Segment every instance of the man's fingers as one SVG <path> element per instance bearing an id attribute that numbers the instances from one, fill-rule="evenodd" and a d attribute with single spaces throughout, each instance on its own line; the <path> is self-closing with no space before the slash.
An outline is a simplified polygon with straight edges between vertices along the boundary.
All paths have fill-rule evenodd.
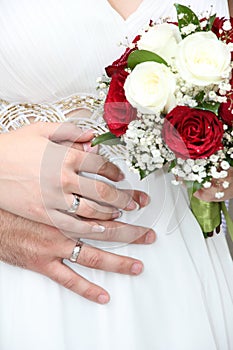
<path id="1" fill-rule="evenodd" d="M 77 263 L 84 266 L 95 269 L 124 274 L 131 275 L 137 275 L 141 273 L 143 269 L 143 265 L 141 261 L 130 257 L 114 254 L 94 247 L 84 243 L 81 249 L 77 259 Z M 65 258 L 69 259 L 75 244 L 74 242 L 70 241 L 63 250 L 63 254 Z"/>
<path id="2" fill-rule="evenodd" d="M 102 288 L 96 284 L 92 283 L 76 273 L 70 268 L 60 261 L 56 260 L 50 263 L 45 274 L 46 275 L 53 280 L 64 287 L 85 298 L 91 301 L 102 304 L 109 302 L 110 298 L 109 294 Z"/>
<path id="3" fill-rule="evenodd" d="M 143 264 L 138 260 L 131 258 L 115 254 L 98 249 L 84 244 L 79 255 L 77 263 L 90 268 L 92 268 L 112 272 L 131 275 L 137 275 L 141 273 L 143 269 Z"/>

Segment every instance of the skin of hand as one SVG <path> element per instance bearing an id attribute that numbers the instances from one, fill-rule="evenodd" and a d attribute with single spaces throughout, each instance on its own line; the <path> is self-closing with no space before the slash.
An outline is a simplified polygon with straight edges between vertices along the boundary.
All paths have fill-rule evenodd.
<path id="1" fill-rule="evenodd" d="M 230 16 L 233 17 L 233 4 L 232 0 L 228 0 L 229 8 L 230 12 Z"/>
<path id="2" fill-rule="evenodd" d="M 138 191 L 121 190 L 99 179 L 83 177 L 82 172 L 97 174 L 105 178 L 116 182 L 122 180 L 124 177 L 119 168 L 99 155 L 92 152 L 86 152 L 78 146 L 72 148 L 72 144 L 78 145 L 88 143 L 94 136 L 92 131 L 84 132 L 71 123 L 35 123 L 12 132 L 0 135 L 0 160 L 1 164 L 0 177 L 0 208 L 31 220 L 54 226 L 66 232 L 74 232 L 78 238 L 80 234 L 100 233 L 105 230 L 103 224 L 100 225 L 98 221 L 112 220 L 120 216 L 120 209 L 135 210 L 138 206 L 142 207 L 148 204 L 149 198 L 145 193 Z M 66 211 L 71 207 L 74 198 L 73 193 L 77 194 L 80 198 L 80 204 L 76 212 L 78 216 L 68 215 Z"/>
<path id="3" fill-rule="evenodd" d="M 62 261 L 69 258 L 75 245 L 74 241 L 68 238 L 55 228 L 44 224 L 36 223 L 2 210 L 0 210 L 0 260 L 10 264 L 28 269 L 37 272 L 46 276 L 68 289 L 92 301 L 102 304 L 108 303 L 110 299 L 108 292 L 99 286 L 89 281 L 74 271 Z M 106 252 L 88 245 L 84 243 L 77 260 L 78 264 L 92 268 L 124 274 L 137 275 L 141 273 L 143 269 L 143 264 L 139 260 Z M 137 243 L 145 243 L 145 234 Z M 150 237 L 154 237 L 153 231 L 148 233 Z"/>
<path id="4" fill-rule="evenodd" d="M 212 181 L 212 185 L 210 188 L 206 189 L 203 188 L 195 192 L 194 196 L 204 201 L 209 202 L 219 202 L 227 200 L 233 198 L 233 168 L 228 169 L 228 175 L 226 178 Z M 216 192 L 224 192 L 224 197 L 220 199 L 216 199 L 215 196 Z M 224 188 L 222 184 L 225 182 L 225 181 L 229 183 L 229 187 L 228 188 Z"/>

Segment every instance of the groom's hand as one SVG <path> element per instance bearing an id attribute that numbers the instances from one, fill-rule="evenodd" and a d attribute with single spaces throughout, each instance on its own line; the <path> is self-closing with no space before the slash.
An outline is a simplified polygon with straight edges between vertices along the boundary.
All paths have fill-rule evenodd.
<path id="1" fill-rule="evenodd" d="M 62 259 L 70 259 L 75 243 L 73 240 L 68 238 L 57 229 L 44 224 L 36 223 L 10 213 L 0 210 L 0 260 L 13 265 L 22 267 L 42 274 L 50 278 L 61 285 L 82 296 L 92 301 L 103 304 L 108 302 L 110 298 L 109 294 L 101 287 L 87 280 L 67 266 Z M 143 264 L 139 260 L 106 252 L 88 245 L 84 244 L 77 259 L 77 264 L 92 268 L 97 269 L 131 275 L 137 275 L 141 273 L 143 269 Z M 143 228 L 130 225 L 111 222 L 107 231 L 101 238 L 115 241 L 122 237 L 127 242 L 127 232 L 131 233 L 128 242 L 131 242 L 135 236 L 135 243 L 152 243 L 155 239 L 154 231 Z M 112 227 L 116 225 L 115 229 Z"/>

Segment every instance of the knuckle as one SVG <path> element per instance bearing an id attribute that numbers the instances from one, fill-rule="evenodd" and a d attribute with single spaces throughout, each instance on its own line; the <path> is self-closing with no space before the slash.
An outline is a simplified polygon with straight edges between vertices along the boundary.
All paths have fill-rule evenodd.
<path id="1" fill-rule="evenodd" d="M 106 200 L 110 200 L 114 198 L 113 192 L 115 192 L 113 188 L 108 185 L 104 183 L 99 183 L 97 186 L 97 191 L 101 199 Z"/>
<path id="2" fill-rule="evenodd" d="M 109 242 L 117 241 L 115 242 L 119 241 L 120 233 L 115 230 L 111 229 L 108 229 L 105 233 L 105 240 L 107 241 L 111 241 Z"/>
<path id="3" fill-rule="evenodd" d="M 96 288 L 94 286 L 90 286 L 92 287 L 88 287 L 87 290 L 86 288 L 82 295 L 85 298 L 90 300 L 94 300 L 96 295 Z"/>
<path id="4" fill-rule="evenodd" d="M 103 259 L 100 252 L 96 251 L 94 253 L 90 253 L 88 257 L 87 258 L 87 265 L 92 268 L 100 268 L 103 262 Z"/>
<path id="5" fill-rule="evenodd" d="M 67 154 L 65 160 L 65 164 L 68 166 L 73 166 L 78 160 L 78 152 L 76 149 L 76 153 L 72 148 Z"/>
<path id="6" fill-rule="evenodd" d="M 71 223 L 64 219 L 60 220 L 61 219 L 57 220 L 56 221 L 55 223 L 56 225 L 60 230 L 69 231 L 71 230 L 72 232 L 72 226 L 74 225 L 69 224 Z"/>
<path id="7" fill-rule="evenodd" d="M 96 217 L 98 211 L 97 210 L 97 209 L 92 206 L 87 204 L 86 206 L 85 204 L 84 210 L 83 210 L 85 214 L 85 216 L 90 218 L 92 217 Z"/>
<path id="8" fill-rule="evenodd" d="M 116 272 L 123 273 L 125 273 L 129 271 L 129 262 L 127 258 L 119 258 L 119 260 L 117 264 Z"/>
<path id="9" fill-rule="evenodd" d="M 38 205 L 30 205 L 28 210 L 30 214 L 32 214 L 33 217 L 38 217 L 36 218 L 40 217 L 40 218 L 44 217 L 44 211 L 47 210 Z"/>
<path id="10" fill-rule="evenodd" d="M 71 277 L 72 278 L 68 278 L 61 280 L 61 283 L 60 284 L 66 288 L 72 290 L 74 290 L 77 285 L 75 278 Z"/>
<path id="11" fill-rule="evenodd" d="M 64 172 L 61 174 L 61 184 L 62 188 L 66 188 L 69 187 L 70 183 L 70 179 L 68 173 Z"/>

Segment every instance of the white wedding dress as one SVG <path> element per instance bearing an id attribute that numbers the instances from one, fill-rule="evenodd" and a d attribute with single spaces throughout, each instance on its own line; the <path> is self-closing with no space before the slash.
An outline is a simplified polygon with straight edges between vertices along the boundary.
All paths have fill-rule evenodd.
<path id="1" fill-rule="evenodd" d="M 123 219 L 146 226 L 152 226 L 157 233 L 157 241 L 150 246 L 97 243 L 115 253 L 133 256 L 143 260 L 145 267 L 141 276 L 133 277 L 93 270 L 65 262 L 85 277 L 107 289 L 112 296 L 109 305 L 96 305 L 61 287 L 42 275 L 5 264 L 0 263 L 0 350 L 185 350 L 233 350 L 233 269 L 232 262 L 223 232 L 205 241 L 198 225 L 189 209 L 184 189 L 171 185 L 171 176 L 158 172 L 141 182 L 132 174 L 128 174 L 123 186 L 143 189 L 151 195 L 151 203 L 146 209 L 125 215 Z M 95 94 L 96 78 L 103 73 L 104 67 L 117 58 L 125 49 L 117 44 L 132 39 L 148 21 L 175 14 L 172 0 L 144 0 L 136 12 L 125 20 L 111 7 L 107 0 L 1 0 L 0 8 L 0 98 L 14 102 L 52 102 L 73 94 Z M 228 14 L 227 0 L 186 1 L 182 4 L 190 4 L 195 11 L 210 10 L 210 6 L 221 16 Z"/>

